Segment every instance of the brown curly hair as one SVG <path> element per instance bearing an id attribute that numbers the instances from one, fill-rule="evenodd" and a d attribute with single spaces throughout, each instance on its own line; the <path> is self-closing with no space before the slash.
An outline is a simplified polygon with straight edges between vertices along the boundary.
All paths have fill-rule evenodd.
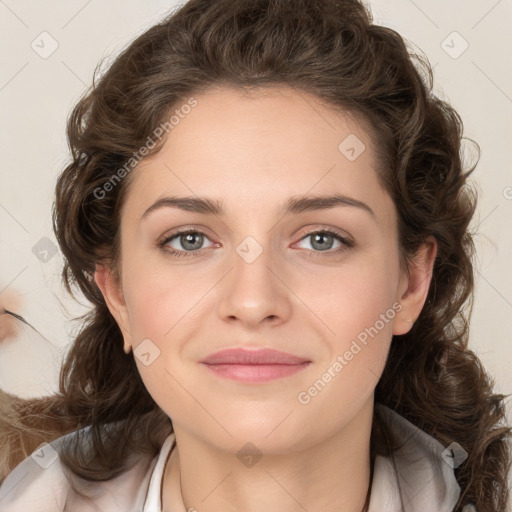
<path id="1" fill-rule="evenodd" d="M 392 29 L 373 24 L 370 10 L 357 0 L 191 0 L 134 40 L 97 80 L 97 67 L 91 89 L 81 98 L 68 119 L 67 133 L 72 159 L 58 178 L 53 214 L 54 229 L 65 260 L 63 279 L 70 294 L 76 285 L 93 307 L 83 318 L 83 326 L 69 351 L 61 372 L 58 395 L 26 401 L 0 393 L 0 479 L 40 443 L 89 424 L 93 435 L 94 458 L 86 461 L 85 454 L 70 450 L 60 456 L 65 466 L 81 477 L 105 481 L 128 469 L 140 452 L 156 454 L 164 437 L 172 431 L 172 422 L 151 398 L 140 377 L 133 357 L 124 353 L 121 332 L 92 277 L 99 262 L 108 262 L 115 267 L 119 257 L 120 208 L 131 181 L 129 173 L 98 199 L 98 192 L 147 140 L 157 127 L 179 103 L 214 86 L 263 87 L 283 85 L 315 95 L 336 110 L 348 110 L 361 115 L 371 126 L 379 156 L 379 177 L 394 201 L 398 214 L 399 241 L 402 263 L 410 259 L 427 236 L 435 236 L 438 246 L 428 298 L 419 317 L 408 334 L 393 337 L 387 363 L 375 393 L 375 401 L 388 406 L 446 445 L 457 439 L 470 456 L 454 471 L 462 491 L 455 511 L 472 502 L 480 512 L 503 512 L 508 502 L 507 474 L 510 466 L 509 429 L 505 421 L 504 395 L 493 394 L 493 382 L 474 353 L 467 347 L 474 286 L 474 243 L 469 227 L 476 205 L 477 195 L 467 178 L 477 165 L 464 170 L 462 160 L 463 123 L 455 109 L 432 93 L 432 70 L 426 58 L 414 52 L 399 34 Z M 371 454 L 390 455 L 393 443 L 375 411 L 371 440 Z M 163 145 L 158 142 L 149 154 L 155 154 Z"/>

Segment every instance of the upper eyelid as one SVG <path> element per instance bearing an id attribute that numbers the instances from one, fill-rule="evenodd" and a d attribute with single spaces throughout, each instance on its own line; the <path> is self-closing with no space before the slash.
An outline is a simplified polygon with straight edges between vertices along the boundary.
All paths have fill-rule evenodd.
<path id="1" fill-rule="evenodd" d="M 190 228 L 184 228 L 170 234 L 163 235 L 160 239 L 160 243 L 164 244 L 168 242 L 172 239 L 185 234 L 192 233 L 197 233 L 201 234 L 205 236 L 209 239 L 211 239 L 209 235 L 205 232 L 200 229 Z"/>

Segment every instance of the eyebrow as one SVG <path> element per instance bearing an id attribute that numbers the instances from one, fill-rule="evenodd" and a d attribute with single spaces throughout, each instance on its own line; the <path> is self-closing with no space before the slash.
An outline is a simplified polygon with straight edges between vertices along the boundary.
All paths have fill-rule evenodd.
<path id="1" fill-rule="evenodd" d="M 330 209 L 343 206 L 357 207 L 375 217 L 374 211 L 365 203 L 356 199 L 340 194 L 333 195 L 301 196 L 292 196 L 286 201 L 281 210 L 282 215 L 293 214 Z M 141 219 L 145 218 L 152 212 L 158 209 L 165 207 L 177 208 L 182 210 L 210 215 L 221 216 L 225 214 L 225 210 L 222 203 L 218 200 L 195 196 L 185 197 L 166 197 L 159 199 L 144 212 Z"/>

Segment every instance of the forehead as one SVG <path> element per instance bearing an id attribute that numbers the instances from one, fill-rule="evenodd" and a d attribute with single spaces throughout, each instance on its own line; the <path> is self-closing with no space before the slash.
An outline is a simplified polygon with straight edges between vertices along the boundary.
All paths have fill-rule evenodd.
<path id="1" fill-rule="evenodd" d="M 141 162 L 133 172 L 130 188 L 127 198 L 133 208 L 139 211 L 151 201 L 167 194 L 186 195 L 201 195 L 224 198 L 227 206 L 237 204 L 246 208 L 267 202 L 280 206 L 286 198 L 292 195 L 312 193 L 319 194 L 338 192 L 356 197 L 364 202 L 375 201 L 375 196 L 385 194 L 376 174 L 374 144 L 369 127 L 365 121 L 353 113 L 334 110 L 314 96 L 285 87 L 246 90 L 223 87 L 210 90 L 194 97 L 196 105 L 174 125 L 160 151 Z"/>

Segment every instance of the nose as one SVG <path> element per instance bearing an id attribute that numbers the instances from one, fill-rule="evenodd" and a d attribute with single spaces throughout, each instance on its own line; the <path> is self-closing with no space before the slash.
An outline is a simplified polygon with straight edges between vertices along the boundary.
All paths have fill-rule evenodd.
<path id="1" fill-rule="evenodd" d="M 219 286 L 220 299 L 218 303 L 218 313 L 223 320 L 233 323 L 239 323 L 250 329 L 258 328 L 263 322 L 275 325 L 287 321 L 291 313 L 291 298 L 292 292 L 286 285 L 286 277 L 284 273 L 283 266 L 278 264 L 272 256 L 271 251 L 264 248 L 249 236 L 245 241 L 240 244 L 232 257 L 232 268 Z"/>

